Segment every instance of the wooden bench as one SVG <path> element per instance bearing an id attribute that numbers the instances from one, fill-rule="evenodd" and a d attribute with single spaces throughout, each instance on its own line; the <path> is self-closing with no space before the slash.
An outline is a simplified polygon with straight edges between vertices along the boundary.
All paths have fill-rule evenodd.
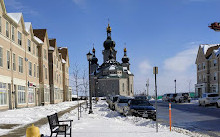
<path id="1" fill-rule="evenodd" d="M 52 137 L 52 134 L 55 133 L 56 133 L 56 136 L 57 137 L 57 135 L 65 135 L 65 136 L 66 137 L 66 135 L 68 135 L 71 137 L 71 131 L 72 121 L 74 120 L 66 120 L 60 121 L 58 120 L 58 116 L 56 112 L 55 114 L 47 116 L 48 118 L 49 125 L 50 127 L 51 133 L 50 137 Z M 70 130 L 70 131 L 68 134 L 67 131 Z M 63 124 L 66 123 L 67 123 L 68 121 L 68 124 Z"/>

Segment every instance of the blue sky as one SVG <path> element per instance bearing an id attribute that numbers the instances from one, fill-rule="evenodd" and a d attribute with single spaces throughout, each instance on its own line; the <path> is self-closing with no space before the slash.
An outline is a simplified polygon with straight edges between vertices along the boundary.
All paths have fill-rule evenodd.
<path id="1" fill-rule="evenodd" d="M 135 76 L 135 88 L 136 92 L 143 91 L 145 87 L 146 79 L 150 78 L 150 94 L 153 94 L 154 87 L 152 69 L 155 65 L 159 67 L 158 82 L 158 94 L 162 94 L 166 92 L 174 92 L 174 79 L 177 78 L 177 92 L 185 92 L 189 90 L 194 91 L 194 85 L 196 82 L 196 69 L 195 60 L 199 44 L 209 44 L 220 43 L 220 34 L 208 28 L 208 24 L 216 21 L 220 21 L 219 10 L 220 1 L 216 0 L 138 0 L 50 0 L 5 0 L 7 12 L 23 12 L 25 22 L 32 22 L 33 28 L 47 28 L 49 37 L 52 38 L 57 38 L 58 46 L 64 46 L 69 48 L 70 62 L 72 67 L 74 63 L 78 63 L 82 69 L 87 67 L 86 53 L 91 50 L 94 43 L 99 60 L 99 64 L 103 63 L 102 57 L 103 43 L 106 38 L 106 29 L 109 17 L 112 30 L 112 38 L 116 41 L 117 59 L 120 62 L 123 55 L 124 42 L 128 51 L 128 56 L 130 57 L 131 69 Z"/>

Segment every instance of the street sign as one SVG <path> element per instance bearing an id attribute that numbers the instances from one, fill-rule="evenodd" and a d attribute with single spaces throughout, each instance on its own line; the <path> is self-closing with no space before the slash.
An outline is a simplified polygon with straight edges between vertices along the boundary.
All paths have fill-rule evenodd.
<path id="1" fill-rule="evenodd" d="M 158 74 L 158 67 L 154 66 L 156 67 L 153 67 L 153 74 Z"/>

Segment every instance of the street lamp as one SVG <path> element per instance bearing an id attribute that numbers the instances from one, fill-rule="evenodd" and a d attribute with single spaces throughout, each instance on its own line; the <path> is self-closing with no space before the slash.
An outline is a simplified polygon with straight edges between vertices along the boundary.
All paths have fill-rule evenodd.
<path id="1" fill-rule="evenodd" d="M 175 95 L 176 93 L 176 79 L 174 80 L 175 84 Z"/>
<path id="2" fill-rule="evenodd" d="M 91 87 L 90 83 L 91 84 L 90 80 L 90 76 L 91 72 L 90 66 L 92 58 L 92 54 L 90 53 L 91 52 L 87 53 L 87 59 L 89 63 L 89 91 L 90 103 L 89 114 L 92 114 L 93 113 L 92 108 L 92 98 Z"/>

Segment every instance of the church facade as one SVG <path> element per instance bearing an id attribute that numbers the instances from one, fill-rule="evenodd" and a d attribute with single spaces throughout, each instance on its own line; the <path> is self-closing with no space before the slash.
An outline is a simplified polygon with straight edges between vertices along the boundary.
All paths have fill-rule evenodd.
<path id="1" fill-rule="evenodd" d="M 130 68 L 129 58 L 127 56 L 127 50 L 125 47 L 124 51 L 124 55 L 122 59 L 122 63 L 118 62 L 116 59 L 117 52 L 115 48 L 116 43 L 112 40 L 111 35 L 111 28 L 108 23 L 107 32 L 107 39 L 103 42 L 104 50 L 102 51 L 103 57 L 103 62 L 100 66 L 98 63 L 98 59 L 96 57 L 95 53 L 95 49 L 93 46 L 93 58 L 92 58 L 90 67 L 91 75 L 90 79 L 91 85 L 91 90 L 92 96 L 101 97 L 111 95 L 115 95 L 132 96 L 134 95 L 134 91 L 133 80 L 134 75 L 131 73 Z"/>

